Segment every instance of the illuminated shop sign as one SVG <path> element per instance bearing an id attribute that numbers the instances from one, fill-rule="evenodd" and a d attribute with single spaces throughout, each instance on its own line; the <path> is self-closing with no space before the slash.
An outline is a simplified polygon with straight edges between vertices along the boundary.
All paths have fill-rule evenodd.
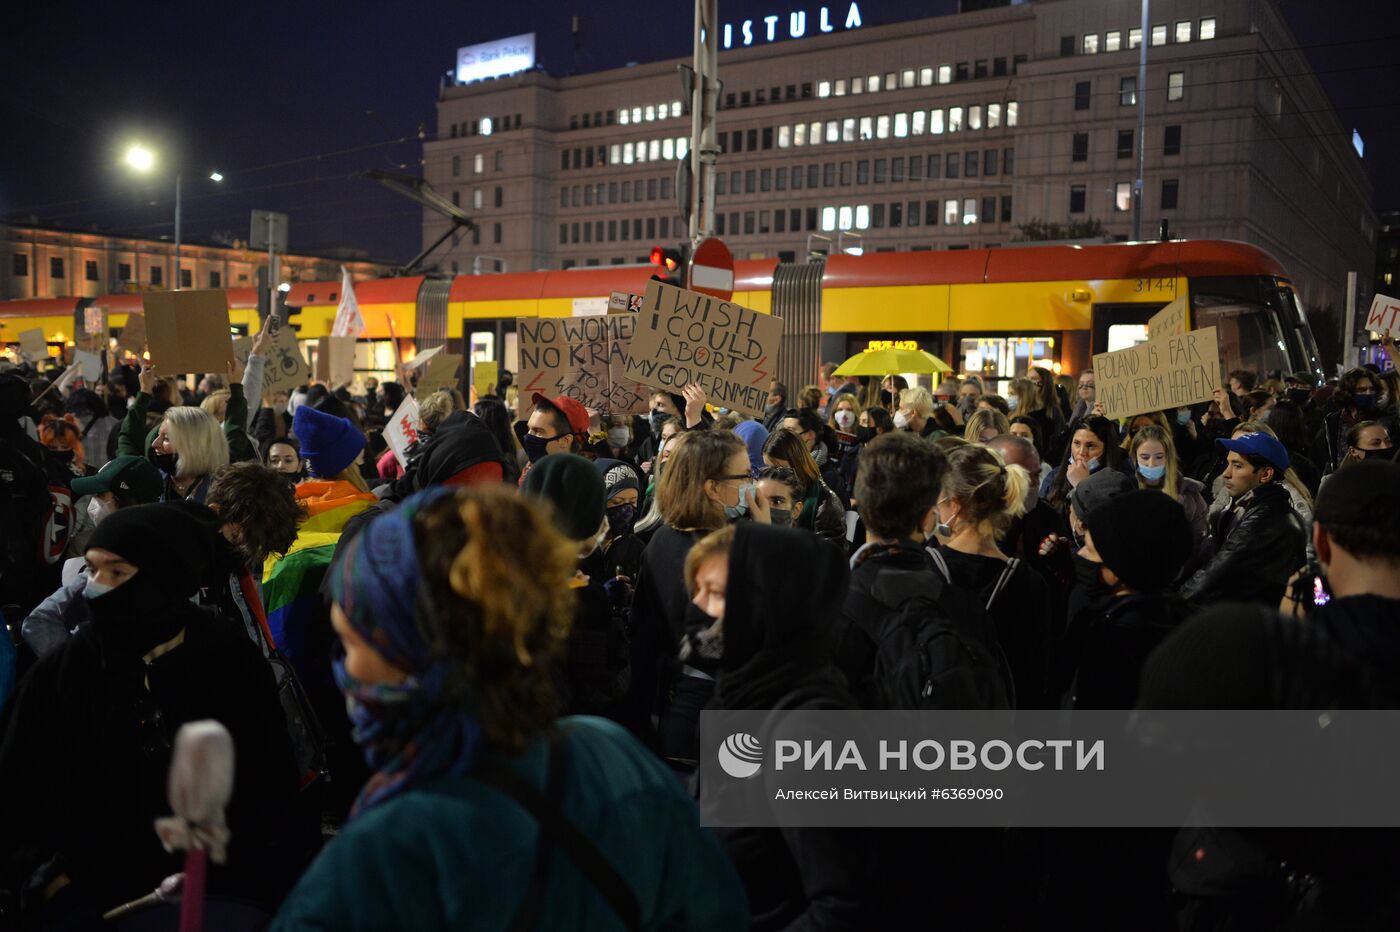
<path id="1" fill-rule="evenodd" d="M 464 83 L 513 74 L 528 70 L 535 66 L 535 33 L 530 33 L 461 48 L 457 52 L 456 78 L 458 83 Z"/>
<path id="2" fill-rule="evenodd" d="M 863 24 L 857 2 L 851 2 L 842 21 L 838 10 L 834 18 L 830 7 L 822 6 L 810 22 L 806 11 L 793 12 L 786 15 L 775 14 L 744 20 L 740 23 L 724 23 L 721 39 L 722 48 L 729 49 L 738 46 L 750 46 L 757 42 L 773 42 L 782 39 L 798 39 L 810 33 L 829 33 L 835 31 L 838 23 L 844 23 L 839 27 L 845 30 L 858 28 Z"/>
<path id="3" fill-rule="evenodd" d="M 874 352 L 884 350 L 888 350 L 915 351 L 919 349 L 917 342 L 912 340 L 870 340 L 867 345 L 864 352 Z"/>

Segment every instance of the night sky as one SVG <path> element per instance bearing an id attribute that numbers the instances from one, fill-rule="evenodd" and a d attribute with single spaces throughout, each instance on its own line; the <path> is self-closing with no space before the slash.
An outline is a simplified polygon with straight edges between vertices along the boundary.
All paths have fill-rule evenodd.
<path id="1" fill-rule="evenodd" d="M 184 240 L 247 237 L 251 208 L 289 212 L 293 251 L 356 247 L 386 261 L 405 261 L 420 249 L 420 208 L 352 174 L 370 168 L 416 170 L 421 148 L 416 134 L 431 131 L 439 77 L 452 67 L 457 47 L 534 30 L 541 64 L 559 75 L 687 55 L 690 47 L 692 8 L 683 0 L 643 4 L 613 0 L 497 4 L 401 2 L 377 5 L 253 0 L 234 4 L 24 4 L 8 9 L 0 47 L 0 121 L 7 143 L 0 147 L 0 219 L 159 237 L 172 234 L 173 158 L 185 175 Z M 1400 4 L 1392 0 L 1281 0 L 1282 8 L 1346 127 L 1361 130 L 1377 208 L 1400 207 L 1400 52 Z M 860 8 L 867 27 L 957 10 L 956 0 L 862 0 Z M 161 152 L 165 174 L 139 182 L 120 163 L 128 141 L 143 139 Z M 798 9 L 816 10 L 822 3 L 721 1 L 723 22 Z M 576 11 L 581 16 L 581 51 L 574 50 L 569 24 Z M 227 177 L 219 186 L 206 179 L 215 168 Z M 672 19 L 637 12 L 675 10 Z"/>

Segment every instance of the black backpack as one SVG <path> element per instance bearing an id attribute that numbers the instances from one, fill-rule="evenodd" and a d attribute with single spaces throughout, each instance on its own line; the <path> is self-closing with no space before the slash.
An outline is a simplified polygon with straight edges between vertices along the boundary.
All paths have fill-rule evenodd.
<path id="1" fill-rule="evenodd" d="M 891 568 L 880 568 L 868 594 L 857 594 L 878 604 L 885 617 L 878 631 L 873 678 L 876 700 L 881 708 L 908 710 L 1004 710 L 1014 708 L 1014 691 L 1008 666 L 993 625 L 982 606 L 969 598 L 956 619 L 945 609 L 950 586 L 937 572 Z M 1015 569 L 1011 565 L 998 585 L 997 593 Z"/>

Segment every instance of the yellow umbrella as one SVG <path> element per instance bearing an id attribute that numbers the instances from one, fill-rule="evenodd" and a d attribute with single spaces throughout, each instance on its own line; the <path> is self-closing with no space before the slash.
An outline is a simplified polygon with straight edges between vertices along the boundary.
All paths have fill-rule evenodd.
<path id="1" fill-rule="evenodd" d="M 904 373 L 924 373 L 952 372 L 953 368 L 936 356 L 921 350 L 893 349 L 883 349 L 875 351 L 859 353 L 844 362 L 833 374 L 840 376 L 883 376 Z"/>

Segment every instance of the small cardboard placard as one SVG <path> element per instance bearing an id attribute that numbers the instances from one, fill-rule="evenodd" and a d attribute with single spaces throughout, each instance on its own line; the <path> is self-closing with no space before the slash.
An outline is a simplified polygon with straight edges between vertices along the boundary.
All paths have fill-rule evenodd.
<path id="1" fill-rule="evenodd" d="M 424 370 L 419 374 L 415 394 L 421 399 L 442 388 L 458 388 L 457 373 L 463 361 L 463 357 L 457 354 L 435 353 L 429 358 Z"/>
<path id="2" fill-rule="evenodd" d="M 18 334 L 21 352 L 32 361 L 37 362 L 49 356 L 48 348 L 43 329 L 37 328 L 23 331 Z"/>
<path id="3" fill-rule="evenodd" d="M 489 396 L 497 383 L 499 378 L 499 362 L 493 361 L 478 361 L 473 364 L 472 371 L 473 388 L 478 398 L 483 398 Z"/>
<path id="4" fill-rule="evenodd" d="M 101 356 L 97 353 L 81 349 L 75 349 L 74 356 L 74 363 L 80 367 L 81 377 L 89 384 L 95 384 L 102 380 L 103 369 Z"/>
<path id="5" fill-rule="evenodd" d="M 1386 334 L 1400 334 L 1400 300 L 1383 295 L 1378 294 L 1374 297 L 1365 326 L 1365 330 Z"/>
<path id="6" fill-rule="evenodd" d="M 354 358 L 356 338 L 352 336 L 323 336 L 318 338 L 316 370 L 316 379 L 330 386 L 338 386 L 350 383 L 354 378 Z"/>
<path id="7" fill-rule="evenodd" d="M 80 339 L 75 341 L 77 346 L 94 353 L 99 353 L 103 350 L 108 348 L 109 335 L 107 310 L 105 305 L 90 305 L 83 310 L 83 333 Z"/>
<path id="8" fill-rule="evenodd" d="M 146 333 L 146 321 L 143 313 L 134 312 L 128 315 L 126 323 L 118 338 L 118 344 L 121 349 L 132 354 L 139 358 L 146 347 L 147 340 Z"/>
<path id="9" fill-rule="evenodd" d="M 404 368 L 410 371 L 427 365 L 429 361 L 445 350 L 445 345 L 440 345 L 419 353 L 414 357 L 403 364 Z"/>
<path id="10" fill-rule="evenodd" d="M 182 290 L 178 291 L 145 293 L 143 300 L 151 363 L 157 373 L 168 374 L 193 372 L 223 373 L 233 358 L 226 293 L 221 290 Z"/>
<path id="11" fill-rule="evenodd" d="M 601 316 L 607 314 L 609 310 L 609 300 L 601 297 L 590 298 L 572 298 L 572 316 Z"/>
<path id="12" fill-rule="evenodd" d="M 1221 383 L 1221 371 L 1216 327 L 1210 327 L 1172 336 L 1157 337 L 1123 350 L 1095 355 L 1093 365 L 1097 385 L 1095 398 L 1104 405 L 1105 415 L 1111 419 L 1125 418 L 1144 413 L 1168 410 L 1210 400 Z"/>
<path id="13" fill-rule="evenodd" d="M 678 394 L 686 384 L 696 383 L 707 392 L 707 402 L 752 415 L 763 416 L 769 384 L 776 370 L 784 325 L 782 319 L 757 312 L 728 301 L 654 281 L 649 282 L 623 372 L 627 379 Z"/>
<path id="14" fill-rule="evenodd" d="M 1149 319 L 1147 326 L 1149 337 L 1154 338 L 1184 334 L 1190 330 L 1188 305 L 1185 297 L 1178 297 L 1160 310 Z"/>
<path id="15" fill-rule="evenodd" d="M 626 377 L 623 371 L 637 321 L 636 314 L 610 314 L 602 316 L 563 318 L 517 318 L 517 332 L 519 343 L 520 371 L 515 382 L 520 388 L 518 406 L 521 417 L 527 417 L 536 391 L 550 398 L 566 396 L 576 400 L 591 412 L 606 415 L 645 414 L 649 392 L 645 386 Z"/>
<path id="16" fill-rule="evenodd" d="M 406 452 L 410 446 L 418 441 L 419 409 L 418 401 L 410 394 L 395 411 L 383 431 L 384 438 L 402 467 L 407 467 Z"/>
<path id="17" fill-rule="evenodd" d="M 635 313 L 640 311 L 643 300 L 643 296 L 622 292 L 612 292 L 609 299 L 608 308 L 608 314 Z"/>
<path id="18" fill-rule="evenodd" d="M 295 331 L 290 326 L 273 323 L 277 318 L 270 318 L 264 326 L 275 327 L 263 371 L 262 395 L 265 400 L 280 392 L 290 392 L 310 379 L 310 369 L 301 350 Z M 245 367 L 253 342 L 252 337 L 240 337 L 233 341 L 235 358 Z"/>

